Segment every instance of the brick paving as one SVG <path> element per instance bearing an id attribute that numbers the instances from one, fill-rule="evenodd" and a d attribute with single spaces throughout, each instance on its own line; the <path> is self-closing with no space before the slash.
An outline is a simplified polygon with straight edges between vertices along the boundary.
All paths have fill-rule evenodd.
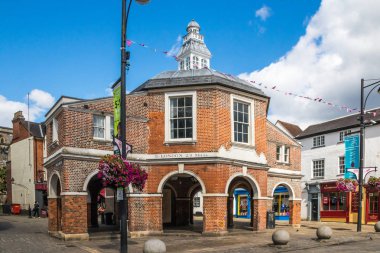
<path id="1" fill-rule="evenodd" d="M 198 233 L 190 231 L 185 232 L 183 231 L 172 230 L 164 235 L 153 237 L 160 239 L 166 243 L 168 252 L 200 253 L 205 252 L 235 253 L 242 252 L 340 252 L 376 252 L 380 252 L 380 233 L 375 233 L 372 225 L 363 225 L 361 234 L 356 232 L 356 224 L 350 224 L 330 222 L 302 222 L 301 228 L 294 228 L 284 223 L 276 225 L 276 229 L 285 229 L 290 232 L 291 240 L 287 246 L 276 246 L 272 245 L 271 236 L 275 230 L 268 230 L 261 232 L 255 232 L 239 229 L 233 231 L 226 236 L 220 237 L 208 237 L 202 236 Z M 84 252 L 97 253 L 101 252 L 108 253 L 119 252 L 119 239 L 109 239 L 74 242 L 65 242 L 48 236 L 47 231 L 47 219 L 30 219 L 24 216 L 0 216 L 0 252 L 8 253 L 9 252 L 71 252 L 75 253 Z M 330 240 L 316 241 L 316 229 L 320 226 L 325 224 L 329 226 L 333 229 L 333 236 Z M 152 237 L 129 238 L 129 253 L 133 253 L 142 252 L 144 242 Z"/>

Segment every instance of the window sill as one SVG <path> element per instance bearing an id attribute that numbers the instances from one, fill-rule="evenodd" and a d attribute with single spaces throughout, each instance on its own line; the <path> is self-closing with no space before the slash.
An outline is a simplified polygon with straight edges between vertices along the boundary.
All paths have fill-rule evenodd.
<path id="1" fill-rule="evenodd" d="M 105 139 L 97 138 L 93 138 L 93 141 L 98 142 L 108 143 L 112 143 L 112 139 Z"/>
<path id="2" fill-rule="evenodd" d="M 231 142 L 232 146 L 240 148 L 251 149 L 255 149 L 255 146 L 249 144 L 237 142 L 232 142 L 232 144 Z"/>
<path id="3" fill-rule="evenodd" d="M 292 165 L 288 162 L 286 162 L 276 161 L 276 164 L 281 165 L 288 165 L 286 166 Z"/>
<path id="4" fill-rule="evenodd" d="M 59 144 L 58 140 L 56 140 L 52 142 L 48 147 L 48 149 L 51 149 L 57 147 Z"/>
<path id="5" fill-rule="evenodd" d="M 168 140 L 170 141 L 166 141 L 165 140 L 164 145 L 168 146 L 177 145 L 194 145 L 198 142 L 195 140 Z"/>
<path id="6" fill-rule="evenodd" d="M 324 179 L 324 175 L 323 177 L 313 177 L 312 180 L 315 180 Z"/>
<path id="7" fill-rule="evenodd" d="M 325 145 L 321 145 L 321 146 L 312 147 L 311 149 L 314 149 L 321 148 L 325 147 Z"/>

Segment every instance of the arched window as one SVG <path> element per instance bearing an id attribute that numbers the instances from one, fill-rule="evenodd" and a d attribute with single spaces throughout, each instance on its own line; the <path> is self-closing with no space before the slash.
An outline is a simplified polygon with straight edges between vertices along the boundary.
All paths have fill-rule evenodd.
<path id="1" fill-rule="evenodd" d="M 199 58 L 195 56 L 193 56 L 193 68 L 195 69 L 199 69 L 200 65 L 199 67 Z"/>

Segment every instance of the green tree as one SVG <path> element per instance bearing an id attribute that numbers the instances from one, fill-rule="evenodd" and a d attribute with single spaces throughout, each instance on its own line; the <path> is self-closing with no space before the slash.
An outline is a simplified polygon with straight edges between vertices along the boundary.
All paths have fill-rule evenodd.
<path id="1" fill-rule="evenodd" d="M 4 166 L 5 167 L 0 167 L 0 194 L 5 193 L 6 193 L 6 167 Z"/>

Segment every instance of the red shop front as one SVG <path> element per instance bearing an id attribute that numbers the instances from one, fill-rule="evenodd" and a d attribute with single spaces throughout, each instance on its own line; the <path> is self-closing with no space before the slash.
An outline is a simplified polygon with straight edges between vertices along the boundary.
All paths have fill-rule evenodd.
<path id="1" fill-rule="evenodd" d="M 336 182 L 330 182 L 328 183 L 321 183 L 320 186 L 321 192 L 320 221 L 325 221 L 348 222 L 348 208 L 349 193 L 337 191 Z"/>

